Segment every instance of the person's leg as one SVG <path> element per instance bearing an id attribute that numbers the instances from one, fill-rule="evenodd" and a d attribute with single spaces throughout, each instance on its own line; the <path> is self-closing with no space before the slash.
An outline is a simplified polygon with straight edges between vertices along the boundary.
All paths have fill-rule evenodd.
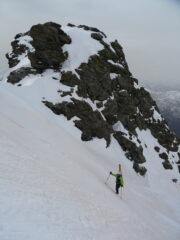
<path id="1" fill-rule="evenodd" d="M 116 194 L 119 194 L 119 190 L 120 184 L 116 183 Z"/>

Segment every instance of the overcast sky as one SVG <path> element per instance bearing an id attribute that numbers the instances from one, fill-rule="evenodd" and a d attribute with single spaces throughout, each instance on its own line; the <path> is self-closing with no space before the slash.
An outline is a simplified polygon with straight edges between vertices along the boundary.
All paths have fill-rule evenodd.
<path id="1" fill-rule="evenodd" d="M 28 30 L 33 24 L 42 23 L 49 21 L 54 21 L 63 25 L 69 23 L 80 24 L 84 24 L 97 27 L 103 31 L 109 36 L 118 40 L 123 47 L 130 69 L 134 76 L 138 78 L 141 82 L 147 86 L 151 86 L 165 89 L 176 89 L 180 90 L 180 79 L 179 75 L 180 63 L 180 0 L 48 0 L 0 0 L 0 27 L 1 31 L 0 44 L 0 72 L 7 68 L 7 61 L 4 55 L 11 49 L 10 44 L 16 34 Z"/>

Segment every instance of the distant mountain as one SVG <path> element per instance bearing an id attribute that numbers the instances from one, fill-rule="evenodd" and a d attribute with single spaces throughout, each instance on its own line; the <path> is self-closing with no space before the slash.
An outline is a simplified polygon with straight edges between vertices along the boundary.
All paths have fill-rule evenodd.
<path id="1" fill-rule="evenodd" d="M 175 91 L 159 92 L 153 91 L 152 94 L 157 103 L 158 106 L 163 116 L 167 121 L 172 131 L 174 131 L 180 138 L 180 93 L 179 91 Z"/>

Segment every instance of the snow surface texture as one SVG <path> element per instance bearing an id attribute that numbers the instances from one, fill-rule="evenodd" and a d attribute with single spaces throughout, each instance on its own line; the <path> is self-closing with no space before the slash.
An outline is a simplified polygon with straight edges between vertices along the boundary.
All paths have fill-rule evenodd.
<path id="1" fill-rule="evenodd" d="M 50 99 L 57 82 L 46 78 L 43 83 L 39 81 L 29 87 L 19 88 L 1 82 L 0 95 L 0 130 L 1 134 L 0 143 L 1 158 L 0 163 L 0 176 L 1 180 L 0 197 L 0 239 L 9 240 L 29 239 L 34 240 L 43 239 L 47 240 L 72 239 L 131 239 L 135 240 L 146 239 L 169 239 L 178 240 L 180 231 L 180 211 L 179 207 L 180 195 L 180 186 L 169 181 L 172 171 L 165 172 L 157 155 L 151 153 L 153 148 L 157 144 L 148 131 L 139 133 L 145 143 L 152 148 L 148 147 L 145 153 L 148 166 L 148 172 L 145 178 L 139 177 L 132 169 L 131 162 L 126 159 L 117 142 L 113 139 L 110 147 L 106 150 L 104 141 L 95 140 L 85 143 L 80 140 L 80 131 L 73 126 L 72 122 L 68 121 L 62 116 L 56 116 L 38 100 L 46 93 Z M 122 165 L 125 183 L 122 199 L 114 193 L 114 179 L 112 176 L 106 185 L 104 184 L 110 170 L 117 171 L 117 166 L 120 161 Z"/>
<path id="2" fill-rule="evenodd" d="M 68 52 L 68 58 L 63 65 L 63 70 L 66 71 L 74 71 L 72 72 L 76 74 L 75 69 L 79 67 L 82 62 L 88 62 L 89 56 L 96 54 L 97 52 L 103 48 L 103 47 L 99 42 L 95 40 L 90 36 L 92 32 L 90 31 L 85 31 L 84 29 L 80 28 L 74 28 L 66 26 L 61 29 L 68 34 L 71 38 L 73 42 L 69 45 L 64 45 L 63 50 Z"/>
<path id="3" fill-rule="evenodd" d="M 60 85 L 58 80 L 52 79 L 57 77 L 57 73 L 52 70 L 48 70 L 41 74 L 27 77 L 21 81 L 22 87 L 17 87 L 5 82 L 6 76 L 0 83 L 0 155 L 0 179 L 1 183 L 0 194 L 0 239 L 7 240 L 17 240 L 22 239 L 37 240 L 41 239 L 46 240 L 97 240 L 145 240 L 180 240 L 180 185 L 171 181 L 174 176 L 178 176 L 177 168 L 165 171 L 162 166 L 162 160 L 154 150 L 155 145 L 160 147 L 160 153 L 165 151 L 152 136 L 149 130 L 145 131 L 136 130 L 139 139 L 143 144 L 144 154 L 146 158 L 146 166 L 148 171 L 145 177 L 141 177 L 132 170 L 132 162 L 127 159 L 116 140 L 112 138 L 110 147 L 106 148 L 105 141 L 96 139 L 89 142 L 82 142 L 80 138 L 81 132 L 74 125 L 73 121 L 67 121 L 65 117 L 53 114 L 41 101 L 45 99 L 54 102 L 59 101 L 59 95 L 57 91 Z M 116 173 L 119 162 L 122 166 L 125 185 L 122 192 L 122 200 L 114 191 L 115 179 L 111 176 L 106 185 L 105 183 L 110 170 Z M 93 49 L 95 39 L 88 45 L 89 55 L 98 50 L 100 46 L 96 45 Z M 119 121 L 114 127 L 128 135 L 127 131 Z M 70 63 L 65 63 L 64 68 L 73 70 L 73 65 L 73 51 Z M 178 160 L 173 153 L 169 153 L 171 163 Z M 88 55 L 82 52 L 78 57 L 89 60 Z M 30 63 L 22 60 L 19 66 L 25 66 Z M 83 37 L 78 41 L 81 48 L 81 40 L 87 42 Z M 132 139 L 138 145 L 137 138 Z M 154 117 L 160 119 L 159 114 Z M 71 37 L 76 36 L 72 32 Z M 61 84 L 65 88 L 69 88 Z"/>

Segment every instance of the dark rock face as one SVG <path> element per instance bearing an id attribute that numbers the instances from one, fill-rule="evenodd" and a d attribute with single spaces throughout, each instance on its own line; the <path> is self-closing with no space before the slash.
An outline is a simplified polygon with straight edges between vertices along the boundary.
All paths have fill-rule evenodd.
<path id="1" fill-rule="evenodd" d="M 133 83 L 133 79 L 129 78 L 125 78 L 119 77 L 113 80 L 112 83 L 112 87 L 114 90 L 114 99 L 112 100 L 107 101 L 104 108 L 103 113 L 107 120 L 110 124 L 113 124 L 119 120 L 121 121 L 125 128 L 129 130 L 132 134 L 136 134 L 135 130 L 138 126 L 141 130 L 147 128 L 147 123 L 145 119 L 142 114 L 143 111 L 145 111 L 145 104 L 142 108 L 142 111 L 138 113 L 137 110 L 141 108 L 141 101 L 139 101 L 139 98 L 141 94 L 142 89 L 138 90 L 134 90 L 134 89 L 135 88 L 131 87 Z"/>
<path id="2" fill-rule="evenodd" d="M 166 160 L 162 163 L 164 168 L 167 169 L 173 169 L 173 168 L 169 161 L 167 160 Z"/>
<path id="3" fill-rule="evenodd" d="M 91 36 L 93 38 L 96 40 L 97 40 L 101 41 L 103 38 L 102 34 L 98 33 L 92 33 Z"/>
<path id="4" fill-rule="evenodd" d="M 156 152 L 159 152 L 160 150 L 161 149 L 157 146 L 154 147 L 154 148 Z"/>
<path id="5" fill-rule="evenodd" d="M 28 54 L 28 56 L 31 62 L 31 66 L 36 69 L 44 71 L 42 70 L 44 70 L 48 68 L 59 69 L 61 65 L 61 63 L 65 61 L 67 57 L 67 54 L 65 54 L 61 51 L 57 52 L 58 51 L 47 50 L 45 51 L 39 51 L 33 52 Z"/>
<path id="6" fill-rule="evenodd" d="M 159 154 L 160 158 L 165 159 L 163 160 L 168 160 L 168 156 L 164 151 L 163 153 Z"/>
<path id="7" fill-rule="evenodd" d="M 7 82 L 9 82 L 13 84 L 19 83 L 21 80 L 30 74 L 35 74 L 33 75 L 37 74 L 37 71 L 34 69 L 26 67 L 23 67 L 10 73 L 7 79 Z"/>
<path id="8" fill-rule="evenodd" d="M 141 166 L 139 166 L 139 164 L 134 162 L 133 167 L 134 170 L 142 176 L 144 176 L 146 174 L 147 170 L 145 167 Z"/>
<path id="9" fill-rule="evenodd" d="M 100 33 L 105 37 L 107 36 L 103 33 L 103 32 L 98 29 L 94 27 L 90 27 L 85 25 L 79 25 L 78 28 L 82 28 L 87 31 L 90 31 Z"/>
<path id="10" fill-rule="evenodd" d="M 51 68 L 59 72 L 59 82 L 70 89 L 66 91 L 59 90 L 60 96 L 60 100 L 56 103 L 52 103 L 46 100 L 42 102 L 57 115 L 63 114 L 69 120 L 75 117 L 74 124 L 82 133 L 81 138 L 84 142 L 91 140 L 95 137 L 106 140 L 107 146 L 110 144 L 111 136 L 115 138 L 125 153 L 126 157 L 133 163 L 134 170 L 141 175 L 145 175 L 147 170 L 142 164 L 146 161 L 143 151 L 144 146 L 138 138 L 137 129 L 144 130 L 149 129 L 160 145 L 167 149 L 162 154 L 158 146 L 154 147 L 154 151 L 163 159 L 163 165 L 165 169 L 173 169 L 168 157 L 168 152 L 171 151 L 177 152 L 180 141 L 169 129 L 166 122 L 160 117 L 156 117 L 159 112 L 157 105 L 148 92 L 142 87 L 138 87 L 138 80 L 134 78 L 129 70 L 121 45 L 116 41 L 107 44 L 105 34 L 96 28 L 90 27 L 83 25 L 77 27 L 91 32 L 89 36 L 102 45 L 102 49 L 96 55 L 91 55 L 86 63 L 81 63 L 79 67 L 73 70 L 75 72 L 61 70 L 61 65 L 68 57 L 68 52 L 63 52 L 62 47 L 66 44 L 70 44 L 72 39 L 62 30 L 60 25 L 55 23 L 50 22 L 48 23 L 35 25 L 25 34 L 18 35 L 12 44 L 13 48 L 13 53 L 7 56 L 11 67 L 17 64 L 19 55 L 24 54 L 28 57 L 31 63 L 31 67 L 24 67 L 10 73 L 8 81 L 12 83 L 19 83 L 23 78 L 29 74 L 40 73 L 46 69 Z M 19 38 L 26 35 L 30 37 L 33 50 L 29 50 L 26 45 L 19 45 Z M 119 121 L 128 134 L 126 134 L 120 130 L 116 130 L 115 126 Z M 69 27 L 78 28 L 72 24 L 68 24 Z"/>
<path id="11" fill-rule="evenodd" d="M 19 44 L 19 42 L 18 38 L 19 38 L 26 35 L 26 33 L 24 34 L 20 33 L 22 34 L 18 34 L 15 36 L 15 40 L 11 43 L 12 49 L 12 53 L 10 54 L 7 53 L 6 56 L 8 60 L 9 66 L 11 68 L 17 65 L 20 61 L 18 58 L 18 56 L 22 54 L 27 52 L 28 51 L 28 47 L 27 46 L 23 44 Z"/>
<path id="12" fill-rule="evenodd" d="M 30 29 L 29 34 L 33 39 L 32 44 L 35 50 L 35 52 L 29 53 L 28 56 L 31 62 L 32 67 L 36 69 L 45 70 L 43 69 L 51 68 L 58 69 L 61 65 L 67 58 L 68 57 L 68 53 L 64 53 L 61 47 L 65 44 L 70 44 L 71 40 L 69 36 L 64 32 L 60 29 L 61 25 L 55 23 L 49 22 L 48 23 L 35 25 Z"/>
<path id="13" fill-rule="evenodd" d="M 45 101 L 44 102 L 45 105 L 51 109 L 54 113 L 59 115 L 62 114 L 67 117 L 68 120 L 76 116 L 80 119 L 74 121 L 76 127 L 80 129 L 82 132 L 82 137 L 81 135 L 82 140 L 87 141 L 91 140 L 94 138 L 92 137 L 104 138 L 107 143 L 107 147 L 110 143 L 110 135 L 113 131 L 112 127 L 107 124 L 104 120 L 101 115 L 98 111 L 93 111 L 93 110 L 89 104 L 84 101 L 80 101 L 76 99 L 72 98 L 72 102 L 65 102 L 57 104 L 53 104 L 49 102 Z"/>
<path id="14" fill-rule="evenodd" d="M 160 158 L 164 159 L 164 162 L 162 162 L 164 168 L 167 169 L 173 169 L 172 165 L 169 161 L 168 159 L 168 155 L 164 152 L 160 154 L 159 153 Z"/>
<path id="15" fill-rule="evenodd" d="M 110 72 L 108 68 L 104 63 L 100 57 L 96 56 L 92 56 L 87 64 L 86 63 L 82 63 L 78 69 L 76 70 L 80 77 L 77 94 L 81 97 L 87 98 L 88 97 L 92 100 L 104 101 L 105 100 L 111 95 L 111 87 Z"/>
<path id="16" fill-rule="evenodd" d="M 71 43 L 71 39 L 70 38 L 65 32 L 61 30 L 61 25 L 51 22 L 47 22 L 49 23 L 35 25 L 31 27 L 29 34 L 33 39 L 32 45 L 33 45 L 35 49 L 40 50 L 47 50 L 47 48 L 53 50 L 57 50 L 65 44 L 69 44 Z"/>
<path id="17" fill-rule="evenodd" d="M 51 22 L 47 22 L 49 23 L 34 25 L 26 34 L 20 34 L 16 35 L 15 40 L 11 43 L 13 50 L 11 54 L 7 54 L 6 57 L 8 58 L 10 67 L 13 67 L 17 65 L 19 61 L 18 57 L 23 54 L 27 54 L 31 64 L 31 66 L 39 71 L 42 71 L 48 68 L 59 69 L 62 63 L 66 60 L 68 56 L 68 52 L 63 52 L 62 47 L 65 44 L 71 44 L 71 39 L 65 32 L 61 30 L 61 25 Z M 23 36 L 28 36 L 32 39 L 30 43 L 35 50 L 30 52 L 27 46 L 19 42 L 19 38 Z"/>
<path id="18" fill-rule="evenodd" d="M 179 141 L 179 139 L 174 136 L 176 135 L 172 132 L 171 132 L 169 128 L 167 128 L 167 124 L 166 121 L 162 120 L 164 121 L 154 122 L 150 122 L 148 125 L 148 126 L 151 130 L 152 135 L 156 138 L 157 138 L 159 143 L 169 151 L 174 151 L 174 152 L 178 151 Z"/>
<path id="19" fill-rule="evenodd" d="M 143 155 L 143 150 L 142 146 L 137 147 L 137 145 L 136 144 L 125 137 L 123 135 L 121 132 L 116 132 L 114 135 L 115 138 L 118 142 L 122 148 L 125 152 L 125 156 L 126 155 L 129 160 L 130 158 L 130 160 L 140 164 L 145 162 L 146 161 Z"/>
<path id="20" fill-rule="evenodd" d="M 65 85 L 72 87 L 74 87 L 79 84 L 80 81 L 79 80 L 75 74 L 74 74 L 70 71 L 66 72 L 62 72 L 62 75 L 60 81 L 62 83 Z"/>

